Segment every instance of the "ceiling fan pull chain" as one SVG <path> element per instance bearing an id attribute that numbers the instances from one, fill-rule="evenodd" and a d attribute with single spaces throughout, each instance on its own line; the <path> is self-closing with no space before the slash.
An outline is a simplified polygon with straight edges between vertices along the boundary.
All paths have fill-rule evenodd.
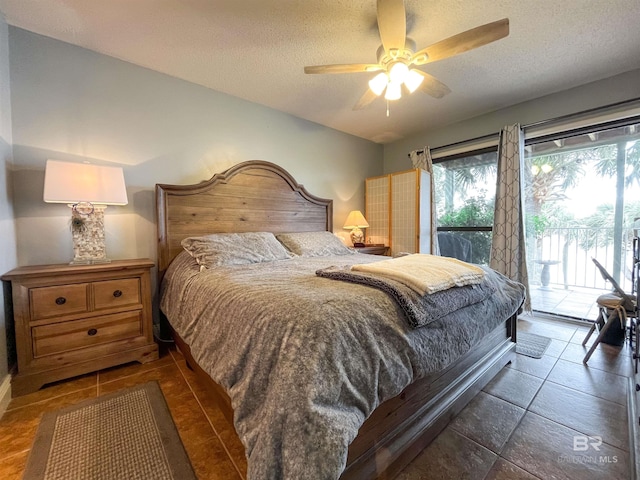
<path id="1" fill-rule="evenodd" d="M 387 107 L 386 110 L 386 116 L 389 117 L 390 115 L 389 104 L 389 100 L 386 100 Z"/>

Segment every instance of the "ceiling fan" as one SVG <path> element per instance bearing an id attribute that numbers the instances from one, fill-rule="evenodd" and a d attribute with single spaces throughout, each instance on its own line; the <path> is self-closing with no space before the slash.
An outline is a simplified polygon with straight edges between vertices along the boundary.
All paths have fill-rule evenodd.
<path id="1" fill-rule="evenodd" d="M 357 110 L 364 108 L 384 92 L 385 100 L 396 100 L 401 98 L 403 84 L 410 94 L 418 89 L 436 98 L 441 98 L 450 92 L 449 88 L 430 74 L 413 67 L 417 67 L 462 53 L 487 44 L 505 37 L 509 34 L 509 20 L 506 18 L 471 29 L 416 51 L 415 42 L 406 36 L 406 14 L 403 0 L 377 0 L 377 21 L 382 45 L 377 49 L 377 64 L 343 64 L 308 66 L 303 69 L 306 74 L 330 74 L 380 72 L 369 81 L 369 88 L 352 109 Z"/>

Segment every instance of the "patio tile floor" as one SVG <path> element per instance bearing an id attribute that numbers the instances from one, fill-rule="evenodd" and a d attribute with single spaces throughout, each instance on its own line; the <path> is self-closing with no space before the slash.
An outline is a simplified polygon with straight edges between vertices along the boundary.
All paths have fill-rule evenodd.
<path id="1" fill-rule="evenodd" d="M 610 290 L 605 290 L 575 287 L 564 288 L 560 285 L 556 288 L 550 287 L 542 288 L 538 285 L 530 285 L 530 291 L 533 310 L 541 312 L 575 318 L 579 320 L 595 321 L 598 314 L 596 299 L 601 295 L 605 293 L 610 293 Z"/>

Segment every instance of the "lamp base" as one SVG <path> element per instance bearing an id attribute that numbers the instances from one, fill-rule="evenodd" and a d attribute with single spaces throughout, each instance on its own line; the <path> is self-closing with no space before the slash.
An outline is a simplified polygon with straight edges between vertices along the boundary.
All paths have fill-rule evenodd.
<path id="1" fill-rule="evenodd" d="M 92 209 L 88 213 L 80 210 L 72 209 L 71 227 L 72 233 L 74 253 L 74 257 L 70 264 L 75 265 L 102 264 L 111 262 L 106 255 L 104 223 L 104 211 L 107 206 L 101 205 L 94 205 Z"/>
<path id="2" fill-rule="evenodd" d="M 354 227 L 356 228 L 353 228 L 350 234 L 351 241 L 354 246 L 359 246 L 355 244 L 363 244 L 364 242 L 364 234 L 362 230 L 358 227 Z"/>

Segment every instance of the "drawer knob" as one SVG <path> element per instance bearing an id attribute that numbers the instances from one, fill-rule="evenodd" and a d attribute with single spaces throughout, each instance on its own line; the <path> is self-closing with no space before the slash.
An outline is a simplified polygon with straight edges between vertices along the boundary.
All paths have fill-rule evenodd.
<path id="1" fill-rule="evenodd" d="M 58 305 L 62 305 L 66 303 L 66 298 L 64 297 L 58 297 L 57 299 L 56 297 L 55 303 Z"/>
<path id="2" fill-rule="evenodd" d="M 113 292 L 113 296 L 117 298 L 121 296 L 122 296 L 122 291 L 120 290 L 116 290 Z"/>
<path id="3" fill-rule="evenodd" d="M 97 334 L 97 329 L 93 328 L 89 329 L 87 333 L 89 336 L 93 336 Z"/>

